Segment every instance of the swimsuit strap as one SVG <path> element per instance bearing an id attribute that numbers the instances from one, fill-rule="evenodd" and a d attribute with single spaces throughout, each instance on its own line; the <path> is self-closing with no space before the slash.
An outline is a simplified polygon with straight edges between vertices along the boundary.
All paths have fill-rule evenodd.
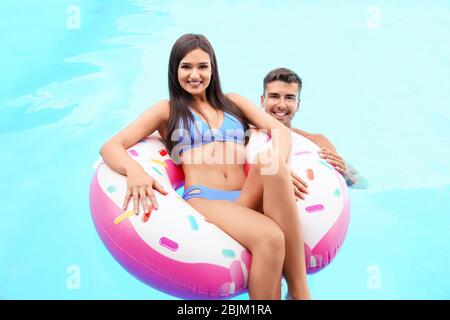
<path id="1" fill-rule="evenodd" d="M 205 192 L 202 186 L 198 185 L 193 185 L 184 190 L 182 197 L 186 201 L 192 198 L 198 197 L 204 195 Z"/>

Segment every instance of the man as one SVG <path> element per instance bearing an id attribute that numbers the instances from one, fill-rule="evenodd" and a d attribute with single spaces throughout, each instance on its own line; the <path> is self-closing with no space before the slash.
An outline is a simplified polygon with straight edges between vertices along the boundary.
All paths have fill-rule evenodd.
<path id="1" fill-rule="evenodd" d="M 303 136 L 316 144 L 320 147 L 319 156 L 335 167 L 344 177 L 348 186 L 355 188 L 361 188 L 363 189 L 367 187 L 367 181 L 359 175 L 357 171 L 339 155 L 336 149 L 329 139 L 321 134 L 314 134 L 292 127 L 292 120 L 299 109 L 300 103 L 300 93 L 302 86 L 302 80 L 296 73 L 291 70 L 284 68 L 278 68 L 269 72 L 264 79 L 264 90 L 261 99 L 261 105 L 265 111 L 281 122 L 295 132 Z"/>

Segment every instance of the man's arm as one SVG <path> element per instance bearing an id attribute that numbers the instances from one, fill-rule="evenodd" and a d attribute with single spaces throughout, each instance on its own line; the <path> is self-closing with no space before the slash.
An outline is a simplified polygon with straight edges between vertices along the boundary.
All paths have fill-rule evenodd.
<path id="1" fill-rule="evenodd" d="M 348 186 L 357 189 L 367 189 L 368 185 L 368 181 L 356 170 L 352 164 L 342 159 L 344 161 L 345 171 L 343 175 L 345 179 Z M 338 155 L 337 150 L 328 138 L 321 134 L 312 134 L 294 127 L 292 130 L 308 139 L 318 145 L 319 147 L 328 149 L 337 155 Z"/>

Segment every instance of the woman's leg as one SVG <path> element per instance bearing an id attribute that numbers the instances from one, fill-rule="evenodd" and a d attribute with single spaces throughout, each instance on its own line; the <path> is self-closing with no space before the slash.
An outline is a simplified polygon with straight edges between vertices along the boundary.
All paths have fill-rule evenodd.
<path id="1" fill-rule="evenodd" d="M 297 209 L 294 192 L 289 169 L 278 152 L 272 150 L 268 150 L 259 154 L 256 163 L 252 166 L 240 195 L 236 202 L 240 204 L 263 212 L 265 216 L 269 217 L 278 224 L 285 237 L 285 259 L 283 269 L 287 283 L 290 297 L 294 299 L 310 299 L 309 290 L 307 284 L 303 234 Z M 267 174 L 264 174 L 265 171 L 271 171 Z M 271 166 L 271 170 L 266 169 Z M 281 281 L 277 284 L 281 285 Z"/>
<path id="2" fill-rule="evenodd" d="M 192 206 L 198 211 L 210 222 L 216 225 L 249 250 L 252 254 L 252 262 L 249 274 L 249 294 L 251 299 L 280 299 L 280 290 L 277 291 L 282 273 L 283 263 L 285 255 L 285 241 L 283 233 L 274 221 L 258 212 L 248 208 L 226 200 L 210 200 L 203 198 L 193 198 L 187 201 Z"/>

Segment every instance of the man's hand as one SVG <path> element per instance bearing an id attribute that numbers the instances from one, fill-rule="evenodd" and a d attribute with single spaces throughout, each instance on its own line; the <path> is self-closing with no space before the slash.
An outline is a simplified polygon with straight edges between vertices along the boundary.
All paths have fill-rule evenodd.
<path id="1" fill-rule="evenodd" d="M 293 185 L 296 200 L 300 199 L 303 200 L 305 199 L 305 195 L 308 194 L 308 189 L 307 191 L 308 186 L 306 182 L 292 171 L 291 172 L 291 177 Z"/>
<path id="2" fill-rule="evenodd" d="M 347 170 L 345 162 L 341 156 L 333 152 L 329 149 L 325 147 L 321 147 L 323 148 L 318 152 L 320 157 L 324 159 L 325 160 L 344 176 Z"/>

